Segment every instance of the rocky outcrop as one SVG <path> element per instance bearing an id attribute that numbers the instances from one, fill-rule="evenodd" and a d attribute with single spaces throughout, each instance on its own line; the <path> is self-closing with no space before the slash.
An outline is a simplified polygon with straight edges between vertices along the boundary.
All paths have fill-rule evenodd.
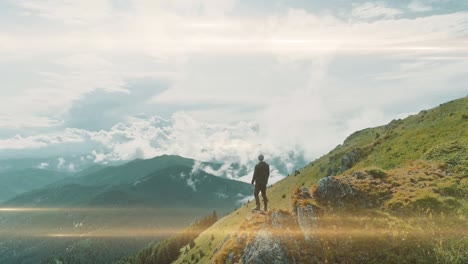
<path id="1" fill-rule="evenodd" d="M 313 206 L 309 204 L 309 205 L 302 206 L 298 206 L 297 209 L 297 218 L 298 224 L 302 231 L 304 235 L 305 240 L 308 241 L 314 241 L 316 238 L 316 234 L 318 226 L 318 218 Z"/>
<path id="2" fill-rule="evenodd" d="M 311 199 L 312 197 L 311 193 L 310 192 L 307 188 L 303 187 L 300 187 L 295 195 L 295 198 L 301 200 L 307 199 Z"/>
<path id="3" fill-rule="evenodd" d="M 283 244 L 282 246 L 281 240 L 276 236 L 274 236 L 269 232 L 265 230 L 260 230 L 257 234 L 251 243 L 248 244 L 244 249 L 242 257 L 241 256 L 242 263 L 257 264 L 286 264 L 295 263 L 294 259 L 290 258 L 288 254 L 287 250 Z"/>
<path id="4" fill-rule="evenodd" d="M 224 263 L 227 264 L 232 264 L 234 261 L 235 255 L 232 251 L 231 253 L 229 253 Z"/>
<path id="5" fill-rule="evenodd" d="M 321 178 L 318 182 L 317 188 L 314 194 L 315 197 L 318 201 L 340 207 L 344 207 L 346 201 L 349 197 L 354 195 L 354 192 L 351 186 L 345 186 L 342 181 L 331 176 Z"/>
<path id="6" fill-rule="evenodd" d="M 333 207 L 348 209 L 359 208 L 373 208 L 381 206 L 383 202 L 391 197 L 390 185 L 384 182 L 378 177 L 385 178 L 385 172 L 378 170 L 371 170 L 364 172 L 356 172 L 352 174 L 352 177 L 334 177 L 330 176 L 322 178 L 318 182 L 317 188 L 314 193 L 315 200 L 322 204 L 330 205 Z"/>
<path id="7" fill-rule="evenodd" d="M 283 239 L 289 238 L 295 233 L 290 230 L 296 226 L 294 217 L 289 213 L 285 211 L 274 211 L 270 214 L 268 223 L 259 231 L 255 235 L 254 239 L 245 246 L 241 259 L 243 263 L 261 264 L 265 263 L 276 263 L 278 264 L 295 263 L 294 259 L 288 255 L 288 250 L 285 245 Z"/>
<path id="8" fill-rule="evenodd" d="M 326 176 L 334 176 L 342 173 L 351 168 L 364 158 L 366 155 L 366 151 L 360 148 L 354 148 L 346 153 L 342 154 L 342 156 L 336 154 L 329 157 L 328 165 L 325 167 L 320 167 L 320 174 L 326 169 Z"/>
<path id="9" fill-rule="evenodd" d="M 341 172 L 341 168 L 339 166 L 335 165 L 330 165 L 327 170 L 327 174 L 325 174 L 331 176 L 339 174 Z"/>
<path id="10" fill-rule="evenodd" d="M 363 151 L 362 150 L 358 148 L 355 148 L 353 149 L 342 157 L 341 162 L 341 172 L 343 172 L 351 168 L 361 160 L 363 155 Z"/>
<path id="11" fill-rule="evenodd" d="M 293 198 L 294 203 L 292 209 L 297 218 L 297 222 L 301 230 L 304 235 L 305 240 L 309 242 L 314 241 L 316 237 L 316 233 L 318 226 L 318 208 L 311 203 L 312 199 L 312 196 L 308 189 L 304 187 L 300 187 L 297 192 Z"/>
<path id="12" fill-rule="evenodd" d="M 270 216 L 271 222 L 272 227 L 278 229 L 288 228 L 290 225 L 294 220 L 291 215 L 291 214 L 288 213 L 283 211 L 273 211 Z"/>
<path id="13" fill-rule="evenodd" d="M 384 126 L 384 130 L 385 132 L 389 132 L 397 127 L 404 122 L 400 119 L 395 119 L 391 121 L 391 122 Z M 419 113 L 420 114 L 422 114 L 422 118 L 428 112 L 424 110 Z"/>

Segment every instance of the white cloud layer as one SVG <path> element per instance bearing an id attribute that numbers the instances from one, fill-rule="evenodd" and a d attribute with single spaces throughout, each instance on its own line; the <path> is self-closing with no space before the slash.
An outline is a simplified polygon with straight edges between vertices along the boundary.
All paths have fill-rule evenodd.
<path id="1" fill-rule="evenodd" d="M 225 164 L 219 169 L 195 167 L 193 173 L 200 169 L 218 176 L 238 179 L 251 174 L 250 171 L 256 162 L 256 158 L 259 153 L 263 153 L 269 160 L 278 159 L 277 163 L 284 169 L 281 174 L 273 164 L 272 175 L 272 181 L 277 181 L 289 171 L 297 169 L 296 164 L 301 160 L 303 149 L 293 145 L 287 146 L 272 142 L 264 131 L 260 131 L 258 124 L 247 122 L 240 122 L 230 126 L 211 124 L 200 122 L 183 113 L 174 115 L 169 121 L 158 117 L 152 117 L 147 119 L 133 118 L 126 124 L 118 124 L 108 131 L 101 130 L 96 132 L 76 129 L 67 129 L 63 132 L 27 137 L 16 137 L 5 140 L 0 140 L 0 149 L 19 149 L 46 148 L 53 145 L 81 142 L 93 149 L 90 153 L 96 163 L 105 163 L 109 161 L 128 160 L 139 158 L 149 158 L 165 154 L 175 154 L 196 159 L 202 161 L 212 161 Z M 62 158 L 58 158 L 57 169 L 75 171 L 75 165 Z M 195 188 L 195 182 L 190 176 L 186 183 Z M 248 173 L 241 171 L 248 168 Z"/>
<path id="2" fill-rule="evenodd" d="M 78 54 L 69 56 L 55 60 L 52 65 L 60 70 L 52 71 L 39 71 L 32 78 L 34 82 L 31 86 L 8 97 L 0 107 L 0 125 L 11 128 L 45 127 L 56 126 L 60 125 L 63 121 L 58 119 L 63 117 L 75 102 L 84 95 L 93 91 L 100 90 L 108 92 L 128 93 L 122 75 L 119 71 L 114 68 L 113 64 L 106 60 L 89 54 Z"/>
<path id="3" fill-rule="evenodd" d="M 281 12 L 251 14 L 239 13 L 239 0 L 179 0 L 173 1 L 129 0 L 123 1 L 101 0 L 91 1 L 25 0 L 9 2 L 18 15 L 0 30 L 0 76 L 2 103 L 0 107 L 0 151 L 27 151 L 31 149 L 47 149 L 52 146 L 85 145 L 90 158 L 98 162 L 147 158 L 163 154 L 177 154 L 201 160 L 211 160 L 225 163 L 221 170 L 211 172 L 234 178 L 246 177 L 246 173 L 230 165 L 236 163 L 251 168 L 259 151 L 269 157 L 283 161 L 271 177 L 276 178 L 298 165 L 298 155 L 311 160 L 328 151 L 356 130 L 385 123 L 402 114 L 437 105 L 440 101 L 466 95 L 466 70 L 468 66 L 468 10 L 433 13 L 439 3 L 432 1 L 413 1 L 397 7 L 393 2 L 376 1 L 357 4 L 339 14 L 332 12 L 315 12 L 285 3 Z M 92 122 L 109 117 L 122 123 L 96 131 L 79 127 L 68 127 L 71 109 L 84 100 L 90 101 L 80 121 L 86 120 L 88 115 L 96 115 Z M 115 112 L 115 94 L 131 97 L 139 92 L 138 81 L 148 79 L 164 83 L 144 83 L 145 95 Z M 75 164 L 62 164 L 63 169 L 76 170 Z M 140 115 L 138 105 L 145 105 L 145 115 Z M 102 98 L 91 98 L 95 93 Z M 74 114 L 81 115 L 78 107 Z"/>
<path id="4" fill-rule="evenodd" d="M 433 10 L 432 6 L 426 3 L 420 2 L 422 1 L 412 1 L 408 6 L 409 9 L 414 12 L 428 12 Z"/>
<path id="5" fill-rule="evenodd" d="M 29 11 L 28 13 L 22 13 L 28 15 L 36 15 L 47 19 L 56 20 L 75 25 L 79 25 L 94 22 L 99 22 L 107 18 L 111 17 L 112 7 L 111 1 L 107 0 L 91 0 L 93 1 L 85 0 L 80 1 L 60 0 L 26 0 L 17 2 L 19 6 Z"/>
<path id="6" fill-rule="evenodd" d="M 49 164 L 45 162 L 41 162 L 40 164 L 36 166 L 36 168 L 41 169 L 47 169 L 49 166 Z"/>
<path id="7" fill-rule="evenodd" d="M 388 7 L 386 3 L 382 2 L 365 2 L 367 3 L 359 4 L 355 5 L 355 6 L 352 10 L 352 15 L 356 17 L 365 19 L 374 18 L 392 18 L 402 14 L 403 13 L 399 10 L 395 8 Z"/>

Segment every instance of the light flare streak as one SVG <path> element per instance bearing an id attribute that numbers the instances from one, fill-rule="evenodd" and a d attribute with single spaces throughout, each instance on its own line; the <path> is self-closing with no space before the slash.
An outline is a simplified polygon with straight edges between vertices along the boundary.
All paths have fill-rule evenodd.
<path id="1" fill-rule="evenodd" d="M 460 237 L 464 238 L 468 237 L 468 224 L 455 228 L 445 227 L 443 223 L 450 219 L 446 215 L 439 221 L 435 218 L 429 220 L 426 216 L 390 219 L 385 217 L 356 215 L 339 216 L 324 216 L 318 217 L 318 228 L 312 232 L 314 236 L 325 237 L 385 237 L 413 236 L 422 237 L 441 236 Z M 188 231 L 184 228 L 166 228 L 150 227 L 140 228 L 133 225 L 116 225 L 112 227 L 102 228 L 87 222 L 86 226 L 75 227 L 71 226 L 42 227 L 32 225 L 13 228 L 5 226 L 0 226 L 0 237 L 34 237 L 67 238 L 93 237 L 100 238 L 138 238 L 167 237 L 183 232 L 189 232 L 200 233 L 199 229 Z M 200 210 L 199 208 L 175 209 L 168 208 L 136 207 L 132 208 L 126 207 L 45 207 L 41 208 L 31 207 L 1 207 L 0 212 L 0 224 L 3 216 L 13 213 L 33 213 L 40 212 L 53 214 L 74 212 L 79 213 L 98 213 L 103 215 L 115 213 L 129 213 L 136 217 L 147 216 L 147 212 L 160 213 L 167 217 L 177 217 L 175 213 L 186 212 L 186 210 Z M 271 227 L 266 230 L 276 236 L 303 236 L 302 231 L 295 224 L 282 228 L 275 228 Z M 417 226 L 423 226 L 428 221 L 433 222 L 433 228 L 429 229 L 417 228 L 385 228 L 387 221 L 392 221 L 413 223 Z M 236 228 L 235 230 L 225 229 L 220 230 L 215 233 L 211 229 L 204 231 L 215 235 L 235 235 L 239 233 L 247 233 L 251 234 L 259 230 L 240 230 Z M 259 223 L 268 222 L 267 217 L 263 217 Z M 371 223 L 368 226 L 362 223 Z"/>
<path id="2" fill-rule="evenodd" d="M 12 231 L 0 231 L 1 237 L 39 237 L 62 238 L 137 238 L 166 237 L 178 234 L 184 231 L 185 234 L 192 233 L 183 229 L 171 228 L 157 229 L 159 228 L 117 228 L 113 229 L 82 232 L 70 230 L 47 230 L 23 229 L 21 233 L 15 233 Z M 328 237 L 349 237 L 360 238 L 383 237 L 405 237 L 409 236 L 422 238 L 427 237 L 468 237 L 468 229 L 443 229 L 435 231 L 419 230 L 396 230 L 381 228 L 383 229 L 349 228 L 319 228 L 311 235 L 325 238 Z M 288 236 L 299 237 L 304 235 L 300 229 L 267 229 L 268 232 L 275 236 Z M 208 234 L 219 235 L 223 236 L 230 235 L 232 236 L 241 233 L 247 233 L 254 234 L 259 230 L 246 231 L 232 230 L 223 230 L 218 232 L 207 231 Z M 198 231 L 193 231 L 193 234 L 198 234 Z"/>
<path id="3" fill-rule="evenodd" d="M 171 208 L 149 207 L 0 207 L 0 213 L 4 212 L 5 213 L 11 212 L 12 213 L 20 213 L 43 212 L 84 212 L 82 213 L 91 212 L 105 213 L 110 212 L 159 212 L 157 211 L 166 213 L 172 211 L 175 212 L 184 212 L 188 210 L 198 211 L 204 208 L 192 208 L 194 207 L 186 208 Z"/>

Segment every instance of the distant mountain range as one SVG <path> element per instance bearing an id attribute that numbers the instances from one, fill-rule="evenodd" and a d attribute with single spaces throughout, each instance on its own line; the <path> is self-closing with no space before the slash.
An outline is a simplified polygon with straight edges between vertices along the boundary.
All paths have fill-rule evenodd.
<path id="1" fill-rule="evenodd" d="M 240 205 L 240 200 L 252 194 L 252 188 L 249 184 L 212 175 L 201 170 L 196 170 L 196 161 L 178 156 L 165 155 L 147 160 L 136 160 L 117 166 L 93 166 L 74 175 L 66 177 L 57 172 L 57 181 L 45 186 L 19 195 L 3 203 L 3 207 L 30 208 L 63 208 L 59 210 L 29 213 L 9 213 L 0 217 L 0 231 L 6 232 L 11 237 L 22 235 L 27 236 L 37 231 L 39 237 L 48 234 L 69 234 L 91 236 L 104 233 L 130 229 L 169 230 L 183 227 L 198 217 L 212 213 L 215 209 L 220 215 L 229 212 Z M 63 253 L 66 247 L 80 240 L 69 239 L 59 243 L 43 243 L 57 245 L 53 248 L 32 246 L 31 242 L 11 241 L 3 246 L 13 248 L 23 248 L 13 256 L 6 251 L 0 250 L 0 263 L 13 263 L 23 261 L 24 254 L 34 251 L 35 257 L 32 262 L 37 262 L 53 253 L 58 254 Z M 221 165 L 212 163 L 198 163 L 216 169 Z M 116 252 L 114 257 L 120 257 L 121 252 Z M 37 172 L 50 172 L 38 169 Z"/>
<path id="2" fill-rule="evenodd" d="M 0 172 L 0 202 L 13 198 L 18 195 L 34 189 L 39 188 L 70 176 L 70 174 L 62 172 L 53 171 L 44 169 L 30 168 L 25 169 L 8 171 Z"/>
<path id="3" fill-rule="evenodd" d="M 62 156 L 42 157 L 28 158 L 0 158 L 0 173 L 11 171 L 15 171 L 33 168 L 44 169 L 55 171 L 66 172 L 72 174 L 86 169 L 95 165 L 96 165 L 95 161 L 93 156 L 81 154 L 82 155 L 74 154 L 65 154 Z M 120 165 L 126 162 L 118 161 L 111 162 L 107 162 L 107 165 Z"/>
<path id="4" fill-rule="evenodd" d="M 41 188 L 58 181 L 67 179 L 72 180 L 73 177 L 79 177 L 105 167 L 108 165 L 101 165 L 97 164 L 92 160 L 83 156 L 76 156 L 32 158 L 0 159 L 0 203 L 13 198 L 18 195 L 36 189 Z M 114 162 L 109 165 L 117 165 L 123 162 Z"/>
<path id="5" fill-rule="evenodd" d="M 67 206 L 156 206 L 177 207 L 184 206 L 201 208 L 216 209 L 220 211 L 235 207 L 237 201 L 251 194 L 252 187 L 248 184 L 215 176 L 202 171 L 192 171 L 196 161 L 178 156 L 171 156 L 166 155 L 147 160 L 135 160 L 120 166 L 99 168 L 94 168 L 87 173 L 78 177 L 67 177 L 45 187 L 22 194 L 4 203 L 5 206 L 49 207 L 54 206 L 62 207 Z M 206 163 L 214 168 L 219 164 Z"/>

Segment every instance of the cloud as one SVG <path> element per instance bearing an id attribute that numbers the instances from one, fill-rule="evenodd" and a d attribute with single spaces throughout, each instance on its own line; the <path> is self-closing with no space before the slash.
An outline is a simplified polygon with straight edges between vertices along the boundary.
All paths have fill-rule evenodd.
<path id="1" fill-rule="evenodd" d="M 63 169 L 66 162 L 66 161 L 63 157 L 59 157 L 61 158 L 58 158 L 57 169 L 61 170 L 62 169 Z"/>
<path id="2" fill-rule="evenodd" d="M 41 169 L 45 169 L 49 167 L 49 164 L 45 162 L 41 162 L 40 164 L 36 166 L 36 168 Z"/>
<path id="3" fill-rule="evenodd" d="M 181 178 L 186 181 L 187 186 L 191 188 L 193 192 L 195 192 L 197 191 L 196 182 L 198 182 L 198 179 L 193 179 L 193 173 L 189 173 L 187 176 L 183 171 L 180 175 Z"/>
<path id="4" fill-rule="evenodd" d="M 270 175 L 268 181 L 268 185 L 271 185 L 279 181 L 285 177 L 287 175 L 280 172 L 279 171 L 279 170 L 270 164 Z M 253 175 L 253 170 L 249 173 L 247 174 L 238 178 L 238 180 L 248 183 L 251 183 Z"/>
<path id="5" fill-rule="evenodd" d="M 61 151 L 80 150 L 90 160 L 101 163 L 138 158 L 148 158 L 163 154 L 176 154 L 205 161 L 220 161 L 223 165 L 221 169 L 203 168 L 213 174 L 248 181 L 257 155 L 262 151 L 275 165 L 274 179 L 323 154 L 341 142 L 350 133 L 363 128 L 380 125 L 403 113 L 411 113 L 466 94 L 466 70 L 468 17 L 466 10 L 442 14 L 424 13 L 415 18 L 383 2 L 368 2 L 354 6 L 343 14 L 315 13 L 304 9 L 285 7 L 281 11 L 253 16 L 239 15 L 235 1 L 196 0 L 186 1 L 26 1 L 14 2 L 30 16 L 16 17 L 14 23 L 26 26 L 20 31 L 6 25 L 0 34 L 0 64 L 3 102 L 0 106 L 0 126 L 13 132 L 1 130 L 0 149 L 7 157 L 13 151 L 45 150 L 54 147 Z M 147 83 L 140 89 L 138 82 L 146 78 L 165 81 Z"/>
<path id="6" fill-rule="evenodd" d="M 203 167 L 203 163 L 199 161 L 195 161 L 194 165 L 193 166 L 190 174 L 192 174 L 192 175 L 200 171 L 200 170 L 204 170 L 202 169 Z"/>
<path id="7" fill-rule="evenodd" d="M 142 54 L 163 60 L 170 60 L 177 63 L 182 63 L 188 60 L 193 53 L 208 52 L 213 54 L 226 53 L 242 53 L 255 54 L 261 52 L 273 53 L 278 55 L 299 57 L 304 54 L 322 54 L 326 52 L 339 52 L 360 51 L 383 52 L 375 49 L 375 42 L 380 39 L 391 47 L 396 43 L 404 43 L 413 38 L 423 36 L 430 32 L 435 36 L 446 31 L 450 27 L 444 27 L 434 32 L 422 28 L 414 20 L 400 18 L 402 11 L 388 6 L 383 2 L 368 2 L 352 6 L 350 14 L 359 20 L 347 20 L 331 15 L 318 15 L 302 9 L 290 8 L 279 14 L 273 14 L 266 16 L 251 17 L 227 16 L 233 5 L 230 1 L 221 1 L 226 5 L 217 5 L 210 1 L 193 1 L 176 4 L 153 1 L 133 2 L 123 18 L 117 15 L 105 23 L 95 22 L 91 28 L 56 29 L 57 31 L 44 31 L 40 37 L 34 34 L 22 34 L 18 32 L 6 32 L 0 35 L 2 50 L 7 53 L 11 51 L 20 54 L 27 53 L 42 54 L 57 53 L 104 54 L 108 53 L 119 54 Z M 443 21 L 436 21 L 438 16 L 433 15 L 425 17 L 425 25 L 432 27 Z M 442 16 L 445 21 L 453 17 L 461 14 L 453 13 Z M 455 26 L 467 28 L 462 23 Z M 411 31 L 413 35 L 406 35 L 406 31 Z M 36 45 L 26 45 L 32 42 Z"/>
<path id="8" fill-rule="evenodd" d="M 80 1 L 45 0 L 24 0 L 16 3 L 21 7 L 30 12 L 29 14 L 37 15 L 37 16 L 48 19 L 62 21 L 68 24 L 77 25 L 85 25 L 89 23 L 101 21 L 107 19 L 111 16 L 112 8 L 112 2 L 108 0 L 96 0 L 90 1 L 86 0 Z"/>
<path id="9" fill-rule="evenodd" d="M 272 161 L 274 169 L 272 175 L 286 175 L 291 169 L 298 168 L 294 164 L 304 164 L 303 152 L 302 148 L 296 145 L 287 146 L 279 142 L 271 141 L 267 134 L 259 128 L 257 123 L 241 121 L 231 125 L 207 123 L 199 121 L 185 113 L 181 112 L 173 115 L 169 120 L 157 116 L 141 118 L 137 117 L 128 118 L 128 122 L 118 124 L 109 130 L 91 131 L 80 129 L 67 129 L 60 133 L 54 133 L 24 137 L 18 136 L 4 140 L 0 140 L 0 149 L 22 149 L 26 151 L 37 148 L 43 149 L 44 153 L 55 145 L 64 145 L 72 143 L 78 143 L 86 146 L 90 149 L 87 159 L 92 158 L 97 163 L 101 163 L 138 158 L 150 158 L 165 154 L 175 154 L 201 161 L 213 161 L 224 165 L 219 169 L 215 169 L 196 163 L 191 173 L 195 175 L 199 169 L 218 176 L 234 179 L 238 179 L 251 174 L 258 153 L 262 152 L 268 160 Z M 58 160 L 57 169 L 75 170 L 75 165 L 67 163 L 63 157 Z M 273 176 L 272 180 L 278 180 Z"/>
<path id="10" fill-rule="evenodd" d="M 366 19 L 379 18 L 393 18 L 398 16 L 402 14 L 400 10 L 393 8 L 389 7 L 383 2 L 367 2 L 355 5 L 352 10 L 352 14 L 354 17 Z"/>
<path id="11" fill-rule="evenodd" d="M 414 12 L 428 12 L 433 10 L 432 6 L 428 4 L 424 3 L 420 1 L 413 1 L 408 5 L 408 9 L 409 9 Z"/>
<path id="12" fill-rule="evenodd" d="M 57 126 L 63 123 L 61 119 L 67 112 L 70 108 L 72 104 L 86 94 L 98 90 L 104 91 L 110 93 L 129 93 L 125 86 L 125 82 L 119 74 L 113 67 L 112 63 L 106 60 L 96 56 L 87 54 L 80 54 L 65 57 L 54 61 L 53 65 L 61 69 L 57 71 L 45 71 L 36 73 L 39 78 L 34 85 L 18 93 L 9 96 L 5 103 L 0 106 L 0 123 L 10 128 L 37 127 L 44 127 Z"/>
<path id="13" fill-rule="evenodd" d="M 111 93 L 101 90 L 95 90 L 84 95 L 72 105 L 64 117 L 64 121 L 61 127 L 71 127 L 90 130 L 110 129 L 111 127 L 120 122 L 124 122 L 126 117 L 133 115 L 138 116 L 149 115 L 171 116 L 174 107 L 160 106 L 147 102 L 149 98 L 162 91 L 170 85 L 170 81 L 157 78 L 144 77 L 142 78 L 138 77 L 137 79 L 131 79 L 127 82 L 128 92 L 115 92 Z"/>
<path id="14" fill-rule="evenodd" d="M 19 135 L 9 138 L 0 140 L 0 150 L 23 150 L 39 148 L 46 147 L 51 145 L 67 143 L 85 142 L 87 133 L 83 130 L 73 129 L 66 129 L 63 131 L 46 134 L 40 134 L 32 136 L 26 136 L 26 137 Z"/>
<path id="15" fill-rule="evenodd" d="M 269 22 L 274 26 L 266 27 L 263 21 L 246 25 L 245 31 L 249 36 L 238 36 L 235 40 L 237 49 L 243 50 L 243 44 L 247 45 L 251 53 L 231 55 L 236 52 L 224 47 L 223 41 L 207 43 L 205 49 L 191 56 L 191 60 L 184 64 L 184 70 L 172 87 L 153 97 L 152 102 L 159 104 L 181 104 L 185 105 L 196 104 L 221 104 L 225 105 L 242 104 L 264 106 L 277 98 L 282 98 L 291 90 L 305 85 L 305 78 L 318 79 L 327 73 L 329 63 L 338 57 L 349 56 L 356 53 L 362 55 L 373 54 L 387 60 L 387 56 L 400 57 L 409 56 L 416 60 L 423 57 L 455 54 L 459 56 L 468 52 L 460 41 L 467 29 L 468 14 L 464 13 L 434 16 L 412 19 L 393 19 L 381 20 L 370 23 L 364 22 L 347 23 L 332 17 L 322 17 L 299 10 L 291 10 L 285 15 L 271 18 Z M 264 39 L 251 39 L 258 27 L 266 28 L 262 35 Z M 218 45 L 224 55 L 211 54 L 217 48 L 210 49 L 210 45 Z M 303 36 L 321 36 L 319 38 Z M 261 96 L 268 93 L 269 97 Z M 421 23 L 427 27 L 421 28 Z M 358 57 L 355 64 L 359 63 Z"/>
<path id="16" fill-rule="evenodd" d="M 217 198 L 223 199 L 227 199 L 229 196 L 223 193 L 216 192 L 215 195 L 216 193 Z"/>
<path id="17" fill-rule="evenodd" d="M 242 205 L 246 203 L 254 200 L 254 196 L 253 195 L 247 196 L 238 195 L 239 199 L 235 202 L 237 203 L 235 204 Z"/>
<path id="18" fill-rule="evenodd" d="M 67 166 L 68 171 L 73 172 L 77 171 L 76 170 L 75 164 L 71 163 Z"/>
<path id="19" fill-rule="evenodd" d="M 59 126 L 63 122 L 49 117 L 24 115 L 15 115 L 6 113 L 0 116 L 0 127 L 13 129 L 28 128 L 39 128 Z"/>
<path id="20" fill-rule="evenodd" d="M 319 15 L 300 9 L 289 8 L 284 13 L 247 18 L 228 15 L 236 4 L 232 1 L 199 1 L 179 2 L 129 1 L 129 7 L 123 18 L 118 16 L 120 12 L 117 7 L 105 8 L 93 17 L 106 17 L 108 12 L 116 12 L 106 23 L 92 19 L 87 19 L 92 26 L 83 28 L 56 27 L 52 30 L 39 30 L 32 25 L 28 28 L 31 32 L 7 31 L 0 33 L 2 51 L 6 54 L 14 53 L 17 59 L 26 54 L 33 54 L 41 59 L 41 70 L 28 75 L 30 88 L 7 96 L 7 103 L 0 105 L 0 123 L 12 128 L 31 127 L 50 127 L 62 124 L 72 106 L 86 95 L 96 91 L 127 94 L 133 92 L 128 86 L 128 80 L 145 74 L 175 79 L 173 87 L 154 97 L 153 102 L 160 104 L 240 104 L 263 105 L 269 101 L 259 96 L 267 86 L 270 94 L 280 97 L 287 93 L 286 87 L 300 86 L 300 83 L 284 82 L 270 80 L 268 74 L 281 75 L 289 74 L 291 79 L 305 77 L 294 75 L 295 70 L 312 62 L 317 65 L 306 74 L 317 76 L 326 74 L 328 63 L 336 57 L 352 54 L 373 54 L 384 57 L 389 55 L 420 57 L 460 57 L 468 52 L 463 41 L 467 29 L 468 13 L 464 12 L 429 16 L 413 19 L 399 18 L 399 11 L 380 2 L 369 2 L 354 6 L 351 13 L 360 17 L 377 19 L 370 22 L 365 20 L 347 20 L 331 15 Z M 65 9 L 80 15 L 82 9 L 73 5 L 84 6 L 93 10 L 94 1 L 45 1 L 23 1 L 21 7 L 47 17 L 55 17 Z M 279 67 L 264 74 L 255 74 L 259 68 L 278 61 L 284 62 L 286 67 Z M 234 63 L 231 57 L 251 57 L 241 65 L 241 60 Z M 253 79 L 254 83 L 238 85 L 239 79 Z M 134 58 L 140 56 L 157 63 L 143 63 Z M 209 74 L 211 78 L 196 78 L 201 73 Z M 187 87 L 191 87 L 192 93 L 186 93 Z M 17 68 L 31 68 L 28 64 Z M 44 60 L 49 65 L 43 70 Z"/>
<path id="21" fill-rule="evenodd" d="M 195 183 L 197 181 L 194 181 L 191 177 L 188 177 L 186 180 L 187 186 L 189 186 L 195 193 L 197 190 Z"/>

